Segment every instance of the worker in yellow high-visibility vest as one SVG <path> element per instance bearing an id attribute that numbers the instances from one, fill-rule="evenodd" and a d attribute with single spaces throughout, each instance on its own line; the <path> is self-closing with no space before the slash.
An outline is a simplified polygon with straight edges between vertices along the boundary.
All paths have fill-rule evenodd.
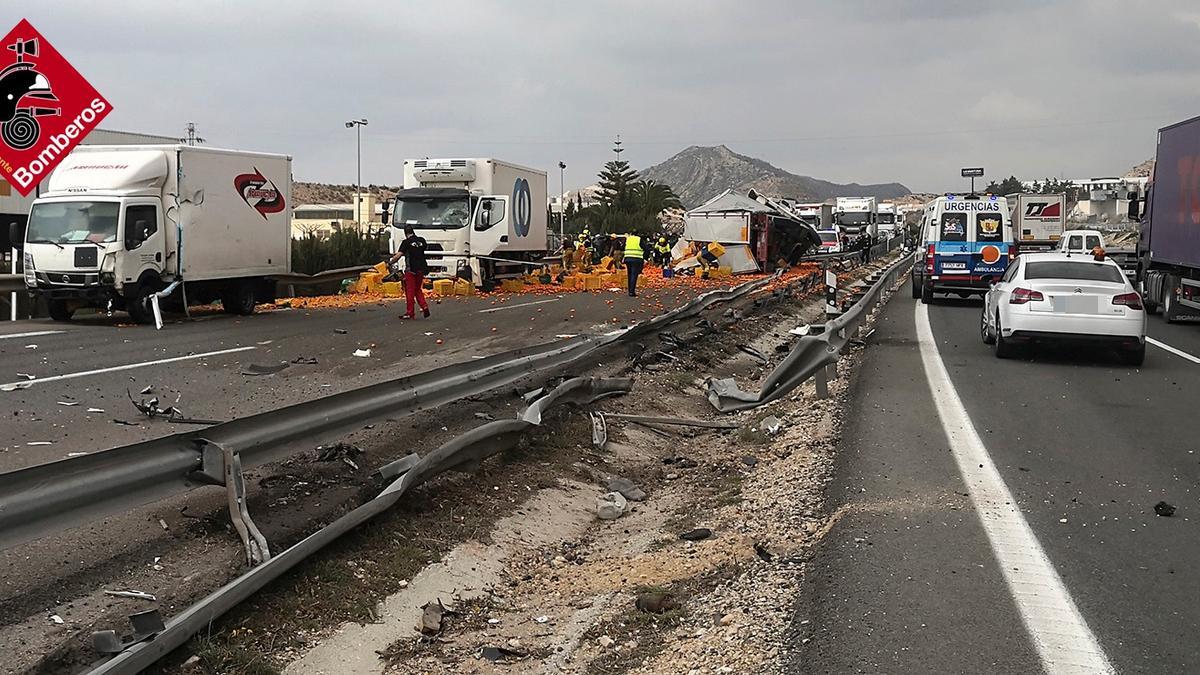
<path id="1" fill-rule="evenodd" d="M 636 297 L 637 280 L 644 266 L 644 252 L 639 235 L 628 234 L 624 236 L 625 244 L 623 258 L 627 271 L 629 296 Z"/>

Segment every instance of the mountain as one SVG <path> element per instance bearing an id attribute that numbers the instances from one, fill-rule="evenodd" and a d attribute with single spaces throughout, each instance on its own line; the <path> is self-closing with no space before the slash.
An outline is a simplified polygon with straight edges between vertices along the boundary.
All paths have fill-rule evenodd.
<path id="1" fill-rule="evenodd" d="M 1125 173 L 1123 177 L 1150 177 L 1153 173 L 1155 163 L 1155 159 L 1151 158 L 1135 166 Z"/>
<path id="2" fill-rule="evenodd" d="M 839 196 L 874 196 L 884 199 L 897 198 L 911 193 L 906 187 L 898 183 L 868 185 L 852 184 L 839 184 L 806 176 L 795 175 L 761 160 L 736 153 L 723 145 L 712 147 L 692 146 L 663 162 L 639 172 L 642 178 L 655 180 L 671 186 L 687 209 L 696 207 L 727 189 L 746 190 L 751 188 L 771 196 L 794 198 L 804 201 L 820 201 Z"/>

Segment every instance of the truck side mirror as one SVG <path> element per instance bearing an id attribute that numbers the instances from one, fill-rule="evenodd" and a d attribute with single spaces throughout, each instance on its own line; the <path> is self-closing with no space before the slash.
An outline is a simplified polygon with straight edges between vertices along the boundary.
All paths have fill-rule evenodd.
<path id="1" fill-rule="evenodd" d="M 1130 220 L 1136 221 L 1140 219 L 1140 204 L 1139 199 L 1129 199 L 1128 216 Z"/>
<path id="2" fill-rule="evenodd" d="M 388 224 L 390 219 L 389 206 L 387 202 L 382 203 L 381 223 L 385 226 Z"/>
<path id="3" fill-rule="evenodd" d="M 23 250 L 24 242 L 24 233 L 20 223 L 16 222 L 10 222 L 8 233 L 11 247 L 19 250 Z"/>

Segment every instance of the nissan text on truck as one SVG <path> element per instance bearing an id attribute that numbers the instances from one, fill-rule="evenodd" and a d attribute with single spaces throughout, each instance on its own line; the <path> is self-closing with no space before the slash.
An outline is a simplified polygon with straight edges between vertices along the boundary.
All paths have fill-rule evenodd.
<path id="1" fill-rule="evenodd" d="M 1066 227 L 1066 194 L 1031 194 L 1019 193 L 1006 196 L 1011 209 L 1010 218 L 1018 253 L 1056 250 Z"/>
<path id="2" fill-rule="evenodd" d="M 427 241 L 428 277 L 432 279 L 463 278 L 488 291 L 501 279 L 519 276 L 547 255 L 547 173 L 488 157 L 458 159 L 412 159 L 404 161 L 404 180 L 392 210 L 391 250 L 396 251 L 404 237 L 404 227 L 411 227 Z"/>
<path id="3" fill-rule="evenodd" d="M 1154 172 L 1149 185 L 1139 238 L 1137 272 L 1146 308 L 1152 312 L 1161 310 L 1166 322 L 1176 322 L 1185 315 L 1200 315 L 1200 116 L 1159 129 Z M 1130 216 L 1136 217 L 1136 201 L 1131 201 Z"/>
<path id="4" fill-rule="evenodd" d="M 839 226 L 843 235 L 852 239 L 865 234 L 870 235 L 873 239 L 877 234 L 877 209 L 875 197 L 837 197 L 834 212 L 835 223 Z"/>
<path id="5" fill-rule="evenodd" d="M 68 320 L 79 307 L 127 310 L 137 322 L 152 322 L 151 296 L 157 294 L 171 306 L 221 301 L 226 313 L 251 315 L 257 303 L 275 299 L 271 275 L 291 272 L 291 158 L 286 156 L 180 145 L 148 146 L 80 146 L 49 176 L 45 192 L 33 202 L 23 239 L 25 285 L 31 294 L 45 299 L 52 319 Z"/>

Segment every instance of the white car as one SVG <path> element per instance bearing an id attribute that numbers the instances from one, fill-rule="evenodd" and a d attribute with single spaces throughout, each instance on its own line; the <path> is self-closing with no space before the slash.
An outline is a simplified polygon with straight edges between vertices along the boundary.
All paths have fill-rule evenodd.
<path id="1" fill-rule="evenodd" d="M 993 345 L 997 358 L 1010 358 L 1021 345 L 1044 342 L 1083 342 L 1110 344 L 1118 350 L 1124 363 L 1140 366 L 1144 360 L 1146 317 L 1141 298 L 1115 261 L 1091 256 L 1053 252 L 1021 254 L 1009 267 L 1002 279 L 987 291 L 981 318 L 981 337 L 985 344 Z"/>

